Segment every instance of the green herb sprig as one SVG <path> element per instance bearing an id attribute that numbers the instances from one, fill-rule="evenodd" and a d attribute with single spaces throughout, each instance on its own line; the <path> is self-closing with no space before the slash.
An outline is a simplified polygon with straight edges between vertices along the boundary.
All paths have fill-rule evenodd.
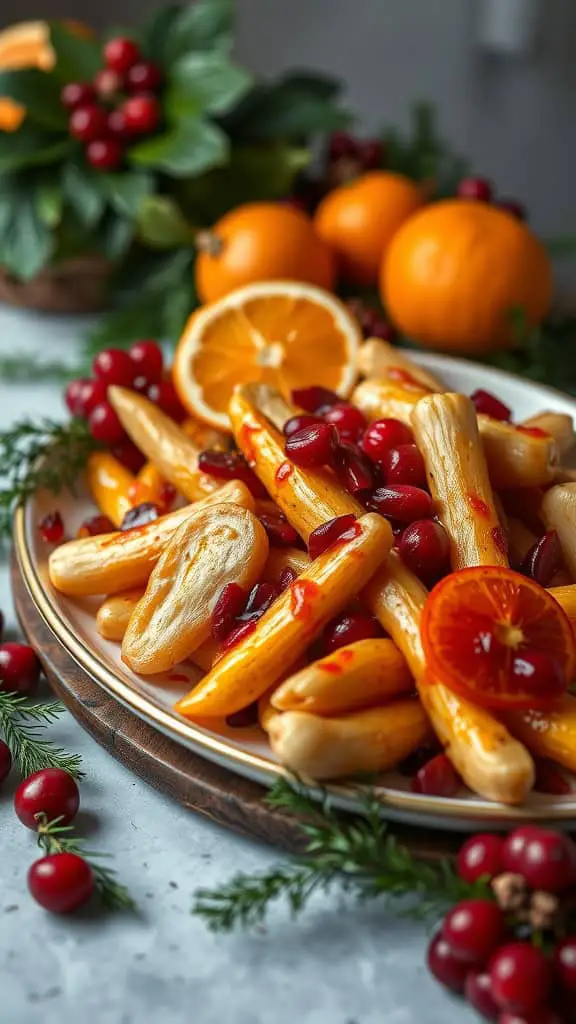
<path id="1" fill-rule="evenodd" d="M 43 739 L 40 734 L 42 729 L 56 721 L 64 711 L 63 705 L 57 701 L 50 701 L 39 703 L 32 703 L 25 697 L 13 693 L 5 692 L 0 689 L 0 732 L 9 748 L 13 759 L 23 777 L 45 768 L 59 768 L 76 778 L 82 776 L 80 755 L 68 753 L 50 740 Z"/>
<path id="2" fill-rule="evenodd" d="M 47 855 L 62 853 L 72 853 L 81 857 L 89 863 L 93 873 L 96 891 L 101 905 L 107 910 L 136 910 L 136 906 L 127 888 L 116 879 L 116 871 L 99 863 L 100 859 L 110 857 L 107 853 L 86 849 L 82 838 L 75 836 L 73 826 L 63 825 L 61 818 L 48 822 L 45 815 L 38 815 L 38 846 Z"/>
<path id="3" fill-rule="evenodd" d="M 50 382 L 65 383 L 81 375 L 78 369 L 56 360 L 44 361 L 39 361 L 34 354 L 0 358 L 0 383 L 45 383 Z"/>

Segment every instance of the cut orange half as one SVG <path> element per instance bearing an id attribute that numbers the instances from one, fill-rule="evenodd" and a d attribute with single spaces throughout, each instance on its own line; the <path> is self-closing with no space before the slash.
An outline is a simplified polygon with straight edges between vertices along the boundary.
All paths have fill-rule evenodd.
<path id="1" fill-rule="evenodd" d="M 191 316 L 176 350 L 172 372 L 175 386 L 181 401 L 189 412 L 215 427 L 229 430 L 228 404 L 236 386 L 254 382 L 264 382 L 277 388 L 288 398 L 292 389 L 313 384 L 323 385 L 346 398 L 356 381 L 356 354 L 362 339 L 358 323 L 339 299 L 323 289 L 302 282 L 272 281 L 247 285 L 200 309 Z"/>

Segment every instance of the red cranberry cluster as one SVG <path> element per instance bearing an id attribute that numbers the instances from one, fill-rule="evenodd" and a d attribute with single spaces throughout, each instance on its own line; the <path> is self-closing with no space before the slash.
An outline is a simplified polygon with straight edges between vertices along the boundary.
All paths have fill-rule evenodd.
<path id="1" fill-rule="evenodd" d="M 465 883 L 473 884 L 482 881 L 490 883 L 495 899 L 471 899 L 460 902 L 447 915 L 428 949 L 428 966 L 435 978 L 453 992 L 464 995 L 472 1006 L 486 1019 L 503 1024 L 563 1024 L 574 1019 L 571 1015 L 576 1007 L 576 935 L 565 931 L 569 917 L 564 913 L 576 886 L 576 844 L 565 835 L 526 825 L 505 838 L 491 834 L 479 834 L 468 840 L 458 855 L 458 873 Z"/>
<path id="2" fill-rule="evenodd" d="M 360 139 L 346 132 L 339 131 L 333 133 L 330 137 L 328 145 L 328 163 L 332 164 L 343 159 L 354 161 L 357 166 L 357 174 L 377 169 L 382 166 L 385 153 L 382 142 L 377 138 Z"/>
<path id="3" fill-rule="evenodd" d="M 274 602 L 281 592 L 296 577 L 284 575 L 279 584 L 264 582 L 256 583 L 248 593 L 240 584 L 231 583 L 224 586 L 215 604 L 211 618 L 211 628 L 214 639 L 221 644 L 222 651 L 227 651 L 254 630 L 256 623 Z"/>
<path id="4" fill-rule="evenodd" d="M 496 199 L 494 195 L 494 186 L 488 179 L 480 177 L 466 177 L 459 183 L 457 193 L 460 198 L 471 199 L 495 205 L 520 220 L 527 220 L 527 211 L 525 206 L 516 199 L 508 198 Z"/>
<path id="5" fill-rule="evenodd" d="M 364 338 L 378 338 L 391 343 L 397 340 L 397 332 L 390 322 L 385 318 L 381 311 L 367 306 L 362 299 L 355 297 L 346 301 L 346 305 L 350 312 L 358 321 L 363 334 Z"/>
<path id="6" fill-rule="evenodd" d="M 118 37 L 108 41 L 103 51 L 105 67 L 98 72 L 92 82 L 70 82 L 61 91 L 61 103 L 70 112 L 69 134 L 84 145 L 86 158 L 89 164 L 99 170 L 110 171 L 119 167 L 123 160 L 126 147 L 138 139 L 156 132 L 162 120 L 162 110 L 157 94 L 162 84 L 162 71 L 157 65 L 144 59 L 136 43 L 127 38 Z"/>

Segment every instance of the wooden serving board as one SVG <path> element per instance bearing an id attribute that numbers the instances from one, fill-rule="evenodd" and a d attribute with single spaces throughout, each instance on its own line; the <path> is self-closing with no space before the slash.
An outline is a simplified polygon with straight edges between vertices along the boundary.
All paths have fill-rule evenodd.
<path id="1" fill-rule="evenodd" d="M 154 729 L 108 695 L 80 668 L 47 627 L 31 599 L 21 576 L 17 560 L 13 555 L 11 566 L 12 587 L 16 612 L 26 638 L 36 651 L 52 688 L 82 726 L 113 756 L 142 779 L 187 807 L 232 830 L 277 846 L 290 852 L 303 850 L 302 836 L 296 820 L 288 814 L 271 809 L 265 801 L 266 791 L 264 787 L 193 753 Z M 454 854 L 463 840 L 456 834 L 393 824 L 392 828 L 399 840 L 426 860 Z"/>

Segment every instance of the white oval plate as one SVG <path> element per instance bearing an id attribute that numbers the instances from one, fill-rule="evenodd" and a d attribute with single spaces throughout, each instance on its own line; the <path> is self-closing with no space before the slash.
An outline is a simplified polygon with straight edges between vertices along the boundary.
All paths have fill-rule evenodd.
<path id="1" fill-rule="evenodd" d="M 284 771 L 274 758 L 260 729 L 231 729 L 217 721 L 200 727 L 173 712 L 173 703 L 187 691 L 199 677 L 192 666 L 180 666 L 174 672 L 145 679 L 134 674 L 121 662 L 119 645 L 102 639 L 96 631 L 94 617 L 99 599 L 68 600 L 52 588 L 47 574 L 47 549 L 39 537 L 36 525 L 39 519 L 54 507 L 54 497 L 38 494 L 15 516 L 15 546 L 25 583 L 37 608 L 57 639 L 83 669 L 113 697 L 173 740 L 237 773 L 268 786 Z M 384 816 L 416 825 L 461 830 L 483 827 L 507 828 L 526 820 L 548 821 L 568 827 L 576 822 L 576 778 L 573 795 L 558 797 L 533 793 L 523 808 L 511 808 L 484 800 L 466 791 L 452 799 L 412 794 L 409 780 L 397 773 L 386 773 L 378 786 Z M 468 394 L 481 387 L 496 394 L 511 407 L 518 421 L 544 409 L 570 414 L 576 418 L 576 401 L 555 391 L 481 365 L 437 355 L 419 353 L 413 358 L 442 377 L 453 390 Z M 87 493 L 74 497 L 62 494 L 57 502 L 70 536 L 74 536 L 82 520 L 95 511 Z M 337 804 L 348 809 L 358 806 L 361 786 L 336 784 L 329 787 Z"/>

